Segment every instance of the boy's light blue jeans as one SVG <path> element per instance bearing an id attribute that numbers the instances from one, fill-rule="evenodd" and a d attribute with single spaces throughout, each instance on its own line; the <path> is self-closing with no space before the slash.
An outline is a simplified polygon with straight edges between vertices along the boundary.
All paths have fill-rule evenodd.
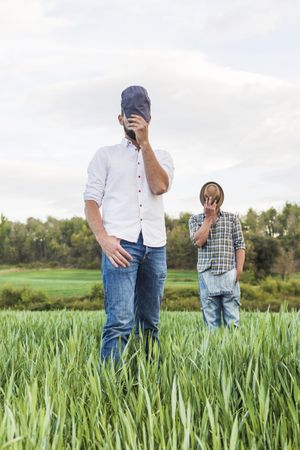
<path id="1" fill-rule="evenodd" d="M 149 338 L 154 339 L 159 345 L 158 328 L 160 317 L 160 308 L 167 271 L 166 258 L 166 246 L 158 247 L 148 247 L 143 244 L 143 238 L 141 233 L 137 243 L 121 240 L 119 244 L 133 257 L 129 267 L 114 267 L 102 251 L 102 274 L 104 293 L 104 303 L 106 315 L 106 322 L 103 330 L 101 354 L 101 361 L 106 360 L 111 356 L 117 363 L 120 359 L 120 351 L 122 352 L 127 342 L 134 325 L 137 335 L 141 329 L 146 335 L 146 351 Z"/>
<path id="2" fill-rule="evenodd" d="M 238 328 L 240 316 L 239 312 L 240 304 L 240 287 L 239 282 L 236 282 L 236 269 L 233 269 L 221 275 L 213 275 L 210 270 L 198 273 L 198 277 L 201 303 L 202 307 L 202 312 L 204 320 L 210 329 L 221 327 L 223 320 L 224 326 L 229 326 L 232 324 Z"/>

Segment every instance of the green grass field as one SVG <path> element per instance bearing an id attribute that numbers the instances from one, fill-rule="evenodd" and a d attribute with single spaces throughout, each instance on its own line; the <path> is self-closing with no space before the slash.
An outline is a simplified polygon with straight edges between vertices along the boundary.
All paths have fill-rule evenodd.
<path id="1" fill-rule="evenodd" d="M 92 286 L 96 283 L 101 283 L 101 274 L 100 270 L 61 269 L 45 269 L 33 270 L 13 268 L 0 269 L 0 289 L 4 284 L 9 283 L 16 287 L 24 285 L 27 285 L 34 289 L 40 289 L 48 293 L 50 297 L 61 297 L 82 296 L 88 294 Z M 196 271 L 183 271 L 169 270 L 168 273 L 166 286 L 197 286 L 197 276 Z"/>
<path id="2" fill-rule="evenodd" d="M 18 450 L 48 449 L 59 450 L 103 449 L 110 450 L 185 450 L 190 449 L 211 450 L 295 450 L 300 448 L 299 414 L 300 400 L 300 329 L 299 325 L 300 313 L 242 313 L 240 329 L 235 330 L 221 329 L 212 334 L 205 328 L 200 313 L 162 313 L 161 328 L 161 363 L 159 368 L 155 357 L 151 364 L 146 361 L 142 348 L 132 342 L 125 354 L 125 363 L 119 371 L 109 366 L 99 371 L 99 353 L 104 317 L 103 313 L 78 311 L 32 312 L 0 311 L 0 375 L 1 379 L 0 436 L 0 448 Z"/>

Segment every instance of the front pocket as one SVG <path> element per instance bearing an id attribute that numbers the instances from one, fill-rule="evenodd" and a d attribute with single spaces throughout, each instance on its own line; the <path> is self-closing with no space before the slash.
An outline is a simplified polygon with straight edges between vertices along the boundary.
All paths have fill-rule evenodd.
<path id="1" fill-rule="evenodd" d="M 199 273 L 198 279 L 199 283 L 199 288 L 201 300 L 207 297 L 208 297 L 208 289 L 203 277 L 202 273 Z"/>

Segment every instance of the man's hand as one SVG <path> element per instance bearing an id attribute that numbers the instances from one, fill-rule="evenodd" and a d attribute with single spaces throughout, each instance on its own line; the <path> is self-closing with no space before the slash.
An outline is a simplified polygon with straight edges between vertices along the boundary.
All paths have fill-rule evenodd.
<path id="1" fill-rule="evenodd" d="M 138 115 L 133 114 L 126 120 L 128 120 L 128 124 L 129 124 L 127 128 L 135 132 L 136 138 L 137 143 L 141 146 L 147 144 L 148 142 L 148 124 L 144 119 L 144 118 Z"/>
<path id="2" fill-rule="evenodd" d="M 206 198 L 204 205 L 204 213 L 206 218 L 210 220 L 213 224 L 216 223 L 217 216 L 218 214 L 217 201 L 213 201 L 212 197 L 208 197 L 210 198 Z"/>
<path id="3" fill-rule="evenodd" d="M 129 267 L 130 265 L 129 261 L 131 261 L 132 257 L 120 244 L 120 239 L 113 236 L 107 236 L 98 240 L 98 241 L 103 251 L 107 256 L 112 264 L 116 267 Z"/>

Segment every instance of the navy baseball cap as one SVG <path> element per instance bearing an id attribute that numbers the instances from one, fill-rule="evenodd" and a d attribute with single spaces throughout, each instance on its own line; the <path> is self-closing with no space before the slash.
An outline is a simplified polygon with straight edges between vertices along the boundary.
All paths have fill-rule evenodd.
<path id="1" fill-rule="evenodd" d="M 151 106 L 151 102 L 146 89 L 141 86 L 130 86 L 124 90 L 121 95 L 121 107 L 127 118 L 132 114 L 140 115 L 149 123 L 151 116 L 150 112 Z"/>

